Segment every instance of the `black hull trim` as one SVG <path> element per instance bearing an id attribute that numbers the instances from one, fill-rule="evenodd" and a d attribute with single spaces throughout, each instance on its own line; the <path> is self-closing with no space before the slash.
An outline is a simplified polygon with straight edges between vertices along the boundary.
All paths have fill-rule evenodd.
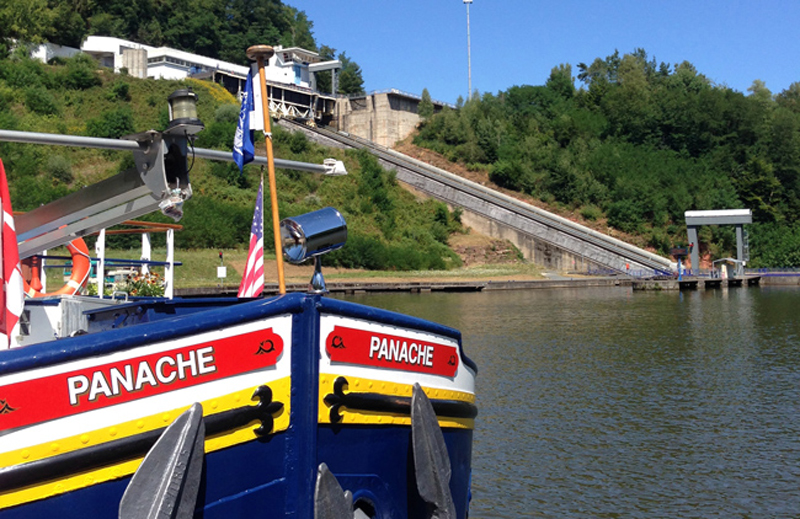
<path id="1" fill-rule="evenodd" d="M 331 407 L 330 414 L 330 421 L 335 424 L 341 422 L 342 416 L 340 411 L 342 407 L 354 410 L 358 410 L 409 415 L 411 414 L 411 397 L 404 397 L 387 395 L 376 393 L 358 393 L 354 392 L 344 393 L 344 388 L 348 383 L 345 377 L 338 377 L 334 382 L 334 392 L 325 396 L 324 402 Z M 467 419 L 474 419 L 478 413 L 477 407 L 471 403 L 454 400 L 430 399 L 437 416 Z"/>
<path id="2" fill-rule="evenodd" d="M 152 447 L 164 431 L 166 427 L 71 452 L 24 464 L 13 466 L 0 470 L 0 492 L 10 491 L 41 483 L 66 477 L 78 473 L 122 462 L 144 456 Z M 272 402 L 272 390 L 267 386 L 260 386 L 253 396 L 261 401 L 253 406 L 244 406 L 204 417 L 206 436 L 212 436 L 237 429 L 251 422 L 258 421 L 262 424 L 253 431 L 259 438 L 267 435 L 273 430 L 273 414 L 279 412 L 284 406 L 279 402 Z"/>

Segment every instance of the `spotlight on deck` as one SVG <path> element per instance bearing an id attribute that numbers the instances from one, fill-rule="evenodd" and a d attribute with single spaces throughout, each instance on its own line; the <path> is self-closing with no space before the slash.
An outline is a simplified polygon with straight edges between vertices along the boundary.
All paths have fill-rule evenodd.
<path id="1" fill-rule="evenodd" d="M 284 219 L 280 225 L 283 253 L 285 260 L 293 264 L 299 264 L 313 256 L 315 260 L 315 271 L 310 283 L 310 291 L 317 293 L 326 293 L 327 291 L 321 271 L 321 261 L 320 256 L 342 247 L 345 243 L 347 238 L 347 225 L 339 211 L 331 207 L 327 207 L 316 211 L 295 217 Z"/>
<path id="2" fill-rule="evenodd" d="M 195 135 L 205 128 L 197 113 L 197 101 L 198 97 L 190 88 L 177 90 L 168 97 L 169 107 L 169 115 L 170 121 L 164 133 L 172 133 L 176 132 L 185 133 L 191 136 Z"/>

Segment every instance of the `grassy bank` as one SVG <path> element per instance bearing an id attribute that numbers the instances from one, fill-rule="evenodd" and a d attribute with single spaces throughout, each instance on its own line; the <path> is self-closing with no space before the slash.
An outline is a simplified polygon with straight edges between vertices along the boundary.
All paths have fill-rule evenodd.
<path id="1" fill-rule="evenodd" d="M 504 280 L 513 279 L 520 280 L 541 278 L 540 269 L 533 265 L 521 262 L 471 265 L 445 271 L 437 270 L 411 271 L 383 271 L 326 267 L 323 256 L 323 271 L 327 282 L 345 281 L 350 282 L 358 281 L 373 282 L 379 281 L 396 282 L 422 280 L 472 281 L 477 280 Z M 176 288 L 214 287 L 221 283 L 227 286 L 239 286 L 248 251 L 240 249 L 202 249 L 176 252 L 176 261 L 182 264 L 175 269 Z M 307 283 L 313 272 L 313 264 L 309 262 L 299 266 L 285 264 L 286 283 Z M 106 250 L 106 258 L 140 260 L 140 250 Z M 266 254 L 265 259 L 265 274 L 267 283 L 275 283 L 277 278 L 274 254 Z M 63 283 L 60 269 L 48 269 L 48 291 L 57 290 Z M 155 261 L 165 261 L 167 250 L 154 248 L 151 259 Z M 227 277 L 221 280 L 217 276 L 217 266 L 226 266 Z M 66 250 L 56 250 L 50 251 L 50 255 L 66 255 Z M 154 267 L 153 271 L 163 275 L 163 267 Z M 107 272 L 116 268 L 112 266 L 108 266 Z M 222 262 L 218 255 L 222 251 Z"/>

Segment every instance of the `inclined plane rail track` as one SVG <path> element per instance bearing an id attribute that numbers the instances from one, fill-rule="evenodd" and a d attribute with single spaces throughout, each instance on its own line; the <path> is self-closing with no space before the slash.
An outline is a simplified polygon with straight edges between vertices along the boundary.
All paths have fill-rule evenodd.
<path id="1" fill-rule="evenodd" d="M 351 148 L 366 148 L 381 160 L 399 168 L 403 168 L 429 180 L 446 186 L 479 200 L 496 205 L 522 218 L 528 219 L 624 259 L 618 263 L 607 267 L 622 272 L 626 270 L 624 266 L 628 262 L 660 272 L 675 270 L 675 264 L 668 260 L 644 250 L 529 205 L 501 193 L 496 192 L 481 185 L 376 144 L 368 140 L 330 130 L 319 128 L 312 129 L 297 123 L 292 123 Z M 565 248 L 564 244 L 558 244 L 539 236 L 535 237 L 558 247 Z M 414 186 L 430 195 L 436 194 L 422 186 Z M 509 222 L 499 222 L 507 226 Z M 518 227 L 518 231 L 527 232 Z M 489 214 L 484 217 L 492 218 Z"/>

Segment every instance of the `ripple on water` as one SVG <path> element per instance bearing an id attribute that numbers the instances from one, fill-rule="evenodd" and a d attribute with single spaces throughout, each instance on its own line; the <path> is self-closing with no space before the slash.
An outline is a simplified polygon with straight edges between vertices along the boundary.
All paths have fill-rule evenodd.
<path id="1" fill-rule="evenodd" d="M 764 289 L 701 291 L 682 294 L 633 293 L 626 288 L 612 289 L 494 292 L 470 294 L 393 295 L 377 298 L 385 308 L 417 315 L 461 329 L 466 353 L 479 364 L 478 407 L 473 455 L 473 487 L 472 518 L 541 517 L 568 518 L 731 518 L 796 517 L 800 511 L 800 342 L 800 291 Z"/>

